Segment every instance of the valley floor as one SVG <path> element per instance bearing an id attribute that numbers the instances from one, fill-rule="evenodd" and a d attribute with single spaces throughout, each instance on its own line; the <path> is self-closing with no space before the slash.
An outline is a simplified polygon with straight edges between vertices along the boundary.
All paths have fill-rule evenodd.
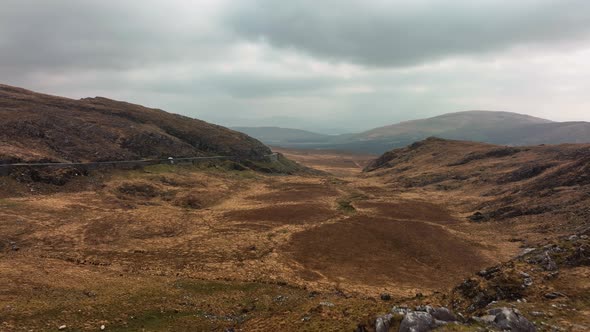
<path id="1" fill-rule="evenodd" d="M 439 301 L 437 294 L 447 291 L 477 271 L 508 260 L 522 252 L 523 248 L 547 237 L 538 224 L 516 223 L 472 223 L 467 218 L 482 198 L 450 195 L 444 192 L 423 189 L 399 190 L 377 178 L 362 175 L 361 170 L 372 156 L 290 150 L 281 150 L 287 157 L 327 172 L 323 175 L 274 176 L 228 169 L 157 165 L 140 170 L 95 174 L 77 179 L 58 190 L 50 185 L 20 183 L 10 178 L 0 178 L 0 331 L 45 331 L 64 326 L 67 331 L 94 331 L 104 325 L 106 331 L 215 331 L 232 328 L 245 331 L 353 330 L 358 324 L 390 310 L 393 303 L 431 297 L 433 302 Z M 588 322 L 588 311 L 580 312 L 580 320 Z M 382 301 L 380 294 L 390 294 L 393 300 Z"/>

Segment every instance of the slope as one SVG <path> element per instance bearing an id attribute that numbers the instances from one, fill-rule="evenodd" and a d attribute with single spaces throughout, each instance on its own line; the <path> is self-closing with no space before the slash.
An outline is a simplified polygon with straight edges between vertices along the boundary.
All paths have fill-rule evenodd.
<path id="1" fill-rule="evenodd" d="M 0 85 L 0 157 L 0 163 L 46 161 L 92 161 L 125 160 L 156 157 L 185 157 L 216 154 L 238 156 L 256 159 L 270 153 L 270 149 L 258 141 L 244 134 L 199 120 L 137 105 L 99 97 L 76 100 L 47 95 L 5 85 Z"/>

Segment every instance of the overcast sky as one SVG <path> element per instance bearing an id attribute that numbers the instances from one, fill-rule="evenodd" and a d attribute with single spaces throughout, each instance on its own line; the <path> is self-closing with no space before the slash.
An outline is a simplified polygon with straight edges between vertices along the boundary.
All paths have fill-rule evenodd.
<path id="1" fill-rule="evenodd" d="M 518 112 L 556 120 L 590 120 L 590 0 L 299 0 L 165 0 L 3 0 L 0 15 L 0 82 L 43 92 L 76 98 L 101 96 L 138 103 L 228 126 L 274 125 L 324 131 L 358 131 L 401 121 L 452 112 L 478 109 Z"/>

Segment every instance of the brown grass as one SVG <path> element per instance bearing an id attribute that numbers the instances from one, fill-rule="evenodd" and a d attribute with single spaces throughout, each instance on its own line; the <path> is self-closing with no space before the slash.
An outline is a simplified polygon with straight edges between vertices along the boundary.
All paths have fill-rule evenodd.
<path id="1" fill-rule="evenodd" d="M 415 285 L 419 284 L 424 288 L 440 289 L 451 286 L 467 275 L 491 263 L 478 253 L 477 246 L 453 235 L 443 228 L 415 221 L 399 221 L 361 216 L 355 216 L 343 221 L 324 225 L 295 234 L 291 242 L 282 249 L 307 269 L 319 272 L 336 280 L 340 278 L 357 283 L 377 286 L 391 284 Z"/>

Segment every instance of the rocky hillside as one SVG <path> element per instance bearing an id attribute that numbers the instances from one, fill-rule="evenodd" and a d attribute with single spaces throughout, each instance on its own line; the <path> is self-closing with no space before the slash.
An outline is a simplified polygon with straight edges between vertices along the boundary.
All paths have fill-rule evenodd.
<path id="1" fill-rule="evenodd" d="M 590 228 L 586 228 L 574 234 L 554 240 L 541 246 L 526 248 L 521 255 L 505 263 L 484 269 L 461 283 L 447 293 L 439 293 L 429 297 L 417 297 L 393 306 L 390 312 L 367 322 L 359 324 L 357 331 L 372 331 L 381 332 L 398 331 L 402 332 L 439 330 L 446 331 L 513 331 L 524 332 L 547 331 L 586 331 L 590 322 L 586 313 L 589 304 L 588 281 L 587 276 L 590 271 Z"/>
<path id="2" fill-rule="evenodd" d="M 52 161 L 59 162 L 129 160 L 146 158 L 183 157 L 207 155 L 228 155 L 256 159 L 270 153 L 270 149 L 255 139 L 244 134 L 199 120 L 137 105 L 99 97 L 76 100 L 40 94 L 23 89 L 0 84 L 0 163 Z"/>
<path id="3" fill-rule="evenodd" d="M 587 313 L 590 302 L 588 276 L 590 272 L 590 144 L 572 144 L 522 147 L 512 147 L 435 138 L 429 138 L 406 147 L 387 152 L 366 167 L 365 176 L 379 179 L 390 187 L 406 194 L 437 198 L 457 210 L 472 232 L 487 230 L 496 237 L 509 236 L 509 242 L 520 243 L 519 255 L 502 263 L 482 270 L 447 291 L 400 301 L 388 313 L 359 326 L 359 331 L 429 331 L 434 329 L 468 331 L 497 330 L 520 331 L 586 331 L 590 323 Z"/>
<path id="4" fill-rule="evenodd" d="M 590 218 L 590 144 L 573 144 L 521 147 L 510 147 L 479 143 L 429 138 L 406 147 L 387 152 L 374 161 L 365 168 L 365 174 L 382 177 L 393 187 L 412 189 L 426 188 L 441 192 L 468 195 L 475 205 L 466 208 L 466 212 L 474 213 L 470 217 L 471 221 L 480 222 L 530 217 L 540 220 L 541 215 L 548 220 L 555 216 L 564 217 L 574 225 Z M 557 229 L 564 225 L 548 225 Z"/>

